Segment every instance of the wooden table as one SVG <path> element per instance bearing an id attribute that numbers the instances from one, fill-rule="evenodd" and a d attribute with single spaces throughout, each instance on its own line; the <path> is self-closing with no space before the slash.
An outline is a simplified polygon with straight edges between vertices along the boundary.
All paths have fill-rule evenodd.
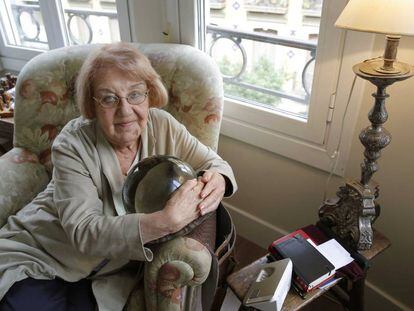
<path id="1" fill-rule="evenodd" d="M 261 268 L 261 265 L 267 262 L 266 256 L 264 256 L 247 266 L 232 274 L 226 279 L 229 286 L 240 300 L 242 302 L 250 286 L 255 280 Z M 322 289 L 318 288 L 310 292 L 305 299 L 302 298 L 291 288 L 285 300 L 282 310 L 287 311 L 292 311 L 300 309 L 336 286 L 342 280 L 338 279 Z M 364 310 L 364 299 L 363 301 L 366 274 L 362 279 L 351 284 L 351 288 L 346 291 L 348 298 L 347 302 L 344 300 L 340 302 L 344 304 L 351 310 Z M 370 260 L 388 248 L 391 244 L 389 240 L 376 230 L 374 230 L 374 240 L 372 248 L 369 250 L 359 252 L 368 260 Z M 254 308 L 247 308 L 241 305 L 240 310 L 251 310 Z M 343 292 L 343 289 L 338 289 L 336 290 Z"/>
<path id="2" fill-rule="evenodd" d="M 13 117 L 8 117 L 10 118 L 0 118 L 0 155 L 4 153 L 5 153 L 12 148 L 13 144 L 14 123 L 14 121 Z"/>

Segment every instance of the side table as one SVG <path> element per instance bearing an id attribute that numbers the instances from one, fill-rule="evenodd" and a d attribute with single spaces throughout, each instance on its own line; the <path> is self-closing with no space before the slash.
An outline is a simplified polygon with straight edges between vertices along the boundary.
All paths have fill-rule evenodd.
<path id="1" fill-rule="evenodd" d="M 0 155 L 5 153 L 10 150 L 13 146 L 14 121 L 13 117 L 10 117 L 6 118 L 0 118 Z"/>
<path id="2" fill-rule="evenodd" d="M 234 273 L 228 276 L 227 281 L 228 285 L 242 302 L 250 286 L 256 279 L 262 265 L 268 261 L 265 255 L 249 265 Z M 290 311 L 299 310 L 303 307 L 322 295 L 340 283 L 341 279 L 337 279 L 323 289 L 318 288 L 310 292 L 304 300 L 291 288 L 285 300 L 282 310 L 285 311 Z M 342 289 L 337 288 L 342 292 L 345 291 L 349 299 L 342 299 L 339 301 L 351 310 L 364 310 L 364 293 L 366 273 L 364 277 L 358 281 L 351 284 L 350 288 Z M 379 232 L 374 229 L 374 242 L 372 248 L 366 251 L 361 251 L 360 254 L 368 261 L 375 257 L 389 247 L 391 244 L 389 240 Z M 242 305 L 239 310 L 255 310 L 252 308 L 247 308 Z"/>

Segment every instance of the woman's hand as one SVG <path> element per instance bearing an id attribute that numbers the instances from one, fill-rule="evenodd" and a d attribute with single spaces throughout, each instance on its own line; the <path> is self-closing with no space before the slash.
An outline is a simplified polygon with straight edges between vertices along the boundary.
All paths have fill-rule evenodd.
<path id="1" fill-rule="evenodd" d="M 206 170 L 202 176 L 199 180 L 205 185 L 201 192 L 200 196 L 203 201 L 199 203 L 198 207 L 201 215 L 211 212 L 216 210 L 224 195 L 226 185 L 224 177 L 218 172 Z"/>
<path id="2" fill-rule="evenodd" d="M 183 185 L 176 190 L 166 204 L 163 210 L 149 214 L 145 214 L 141 215 L 140 223 L 141 229 L 141 238 L 144 244 L 148 242 L 178 231 L 202 215 L 216 210 L 225 193 L 225 178 L 220 174 L 213 171 L 205 171 L 202 177 L 197 180 L 195 179 L 186 181 Z"/>
<path id="3" fill-rule="evenodd" d="M 198 205 L 202 200 L 201 197 L 201 192 L 204 186 L 203 182 L 202 182 L 195 179 L 187 181 L 175 191 L 169 200 L 168 200 L 164 209 L 160 211 L 149 214 L 142 214 L 140 218 L 141 238 L 144 244 L 150 241 L 157 239 L 166 235 L 174 233 L 180 230 L 187 225 L 200 216 Z"/>
<path id="4" fill-rule="evenodd" d="M 199 203 L 202 201 L 201 192 L 204 186 L 204 183 L 195 179 L 187 181 L 176 190 L 168 201 L 163 211 L 165 213 L 167 221 L 169 222 L 172 227 L 172 232 L 177 232 L 191 222 L 196 219 L 200 216 L 200 212 L 198 208 Z"/>

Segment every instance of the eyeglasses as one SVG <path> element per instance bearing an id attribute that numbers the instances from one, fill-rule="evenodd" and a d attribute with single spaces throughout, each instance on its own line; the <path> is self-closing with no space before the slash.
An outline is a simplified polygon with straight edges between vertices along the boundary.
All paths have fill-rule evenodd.
<path id="1" fill-rule="evenodd" d="M 120 102 L 122 98 L 125 98 L 130 105 L 138 105 L 144 102 L 147 97 L 148 97 L 149 91 L 150 90 L 148 90 L 143 93 L 137 92 L 139 91 L 134 91 L 129 94 L 125 97 L 121 97 L 114 94 L 108 95 L 105 96 L 101 98 L 97 98 L 93 97 L 94 100 L 104 108 L 109 109 L 117 107 Z"/>

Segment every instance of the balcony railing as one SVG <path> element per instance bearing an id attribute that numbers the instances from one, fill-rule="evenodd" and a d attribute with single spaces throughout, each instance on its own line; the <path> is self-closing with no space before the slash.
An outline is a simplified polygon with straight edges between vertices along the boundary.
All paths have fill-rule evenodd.
<path id="1" fill-rule="evenodd" d="M 286 38 L 275 35 L 267 34 L 266 35 L 252 32 L 241 31 L 219 27 L 218 26 L 208 25 L 206 31 L 212 35 L 212 40 L 209 49 L 210 56 L 212 55 L 213 47 L 219 39 L 224 38 L 231 40 L 240 51 L 242 56 L 243 62 L 240 71 L 231 76 L 227 75 L 223 75 L 223 79 L 225 83 L 228 83 L 259 92 L 263 94 L 271 95 L 291 100 L 303 104 L 307 104 L 310 96 L 310 91 L 308 88 L 309 83 L 306 83 L 306 75 L 311 63 L 315 61 L 317 43 L 291 38 Z M 247 62 L 248 60 L 246 52 L 242 44 L 243 40 L 249 40 L 298 49 L 309 51 L 311 58 L 307 61 L 302 70 L 301 77 L 302 86 L 306 96 L 299 96 L 294 94 L 290 94 L 284 91 L 266 88 L 242 81 L 247 67 Z"/>
<path id="2" fill-rule="evenodd" d="M 68 16 L 66 23 L 69 36 L 73 44 L 90 44 L 93 40 L 94 32 L 90 20 L 90 16 L 102 16 L 107 17 L 110 19 L 117 19 L 117 12 L 108 10 L 102 11 L 83 9 L 64 9 L 64 13 Z M 12 4 L 11 6 L 14 17 L 17 24 L 18 33 L 21 41 L 31 42 L 48 43 L 40 40 L 41 22 L 36 17 L 36 15 L 40 15 L 40 6 L 35 4 Z M 75 22 L 78 17 L 85 25 L 87 31 L 86 36 L 86 40 L 80 41 L 72 30 Z M 34 24 L 36 28 L 36 35 L 28 35 L 28 29 L 25 29 L 21 22 L 21 18 L 23 13 L 29 14 L 31 18 L 32 24 Z"/>
<path id="3" fill-rule="evenodd" d="M 110 19 L 117 19 L 117 11 L 106 11 L 108 10 L 102 11 L 91 10 L 79 9 L 64 9 L 64 12 L 68 15 L 67 26 L 70 38 L 74 44 L 88 44 L 92 42 L 94 33 L 91 25 L 89 17 L 92 16 L 102 16 L 107 17 Z M 86 42 L 80 41 L 73 32 L 71 27 L 73 22 L 74 22 L 75 18 L 80 18 L 84 23 L 87 29 L 87 38 Z"/>
<path id="4" fill-rule="evenodd" d="M 46 44 L 49 42 L 40 40 L 41 26 L 41 22 L 37 16 L 40 16 L 40 8 L 38 4 L 12 4 L 11 6 L 14 19 L 16 23 L 18 34 L 21 41 L 29 42 L 33 42 Z M 35 30 L 34 34 L 30 34 L 28 29 L 26 29 L 22 23 L 23 14 L 29 14 L 31 22 L 34 26 L 36 30 Z M 33 31 L 33 28 L 29 29 Z"/>

